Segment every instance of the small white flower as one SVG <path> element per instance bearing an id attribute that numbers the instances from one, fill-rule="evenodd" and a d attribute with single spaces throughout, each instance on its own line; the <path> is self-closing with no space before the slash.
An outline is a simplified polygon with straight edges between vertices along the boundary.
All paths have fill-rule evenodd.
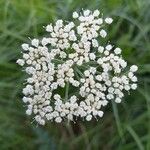
<path id="1" fill-rule="evenodd" d="M 101 117 L 102 117 L 104 113 L 102 111 L 98 111 L 98 116 Z"/>
<path id="2" fill-rule="evenodd" d="M 121 103 L 121 99 L 117 97 L 115 100 L 116 103 Z"/>
<path id="3" fill-rule="evenodd" d="M 90 10 L 84 10 L 83 14 L 84 12 L 84 16 L 89 16 L 90 12 Z"/>
<path id="4" fill-rule="evenodd" d="M 27 85 L 23 90 L 23 94 L 26 95 L 30 94 L 31 96 L 34 92 L 33 87 L 31 85 Z"/>
<path id="5" fill-rule="evenodd" d="M 104 53 L 106 56 L 109 55 L 109 51 L 107 50 L 105 51 L 104 52 Z"/>
<path id="6" fill-rule="evenodd" d="M 98 25 L 104 24 L 103 23 L 103 19 L 102 18 L 98 18 L 96 21 Z"/>
<path id="7" fill-rule="evenodd" d="M 86 120 L 89 121 L 92 119 L 92 115 L 88 115 L 87 117 L 86 115 Z"/>
<path id="8" fill-rule="evenodd" d="M 46 26 L 46 31 L 48 32 L 52 32 L 53 30 L 53 28 L 51 24 L 50 24 Z"/>
<path id="9" fill-rule="evenodd" d="M 104 47 L 100 46 L 98 48 L 98 52 L 103 53 L 104 49 Z"/>
<path id="10" fill-rule="evenodd" d="M 49 39 L 47 38 L 43 38 L 41 42 L 43 46 L 47 45 L 49 43 Z"/>
<path id="11" fill-rule="evenodd" d="M 27 60 L 28 59 L 31 57 L 27 54 L 23 54 L 23 58 Z"/>
<path id="12" fill-rule="evenodd" d="M 103 38 L 105 38 L 107 35 L 106 31 L 102 29 L 100 32 L 100 36 Z"/>
<path id="13" fill-rule="evenodd" d="M 32 110 L 31 109 L 27 109 L 26 112 L 27 115 L 31 115 L 32 114 Z"/>
<path id="14" fill-rule="evenodd" d="M 99 10 L 95 10 L 93 14 L 93 16 L 98 17 L 100 13 L 100 11 Z"/>
<path id="15" fill-rule="evenodd" d="M 15 62 L 17 63 L 21 66 L 22 66 L 26 63 L 25 62 L 23 59 L 19 59 Z"/>
<path id="16" fill-rule="evenodd" d="M 99 45 L 98 46 L 98 41 L 94 39 L 93 38 L 92 43 L 93 47 L 98 47 Z"/>
<path id="17" fill-rule="evenodd" d="M 113 21 L 113 19 L 111 18 L 106 18 L 105 21 L 107 24 L 111 24 Z"/>
<path id="18" fill-rule="evenodd" d="M 137 82 L 137 78 L 138 77 L 134 76 L 132 78 L 131 76 L 131 80 L 134 82 Z"/>
<path id="19" fill-rule="evenodd" d="M 115 48 L 115 51 L 114 49 L 115 54 L 118 54 L 116 55 L 121 54 L 121 49 L 119 48 Z"/>
<path id="20" fill-rule="evenodd" d="M 37 39 L 33 39 L 31 42 L 32 45 L 36 47 L 38 47 L 39 44 L 39 40 Z"/>
<path id="21" fill-rule="evenodd" d="M 106 50 L 110 51 L 112 49 L 112 45 L 110 44 L 106 46 Z"/>
<path id="22" fill-rule="evenodd" d="M 97 75 L 96 78 L 96 80 L 101 81 L 102 81 L 102 76 L 101 75 Z"/>
<path id="23" fill-rule="evenodd" d="M 133 90 L 137 89 L 137 84 L 132 84 L 131 87 Z"/>
<path id="24" fill-rule="evenodd" d="M 89 73 L 95 74 L 96 72 L 96 68 L 94 67 L 90 67 L 89 71 L 91 72 Z"/>
<path id="25" fill-rule="evenodd" d="M 32 100 L 32 99 L 24 96 L 23 99 L 22 99 L 24 103 L 31 102 Z"/>
<path id="26" fill-rule="evenodd" d="M 90 53 L 89 56 L 91 60 L 95 60 L 96 57 L 94 53 Z"/>
<path id="27" fill-rule="evenodd" d="M 78 13 L 77 12 L 73 12 L 73 18 L 75 19 L 79 17 Z"/>
<path id="28" fill-rule="evenodd" d="M 103 63 L 103 59 L 99 58 L 97 61 L 98 64 L 102 65 Z"/>
<path id="29" fill-rule="evenodd" d="M 56 21 L 56 25 L 54 29 L 54 30 L 58 30 L 56 29 L 59 28 L 63 27 L 63 20 L 60 19 Z"/>
<path id="30" fill-rule="evenodd" d="M 129 71 L 128 76 L 130 79 L 134 76 L 133 72 L 130 72 Z"/>
<path id="31" fill-rule="evenodd" d="M 44 125 L 45 125 L 45 120 L 41 119 L 39 122 L 39 124 Z"/>
<path id="32" fill-rule="evenodd" d="M 132 72 L 136 72 L 138 69 L 139 68 L 135 65 L 132 65 L 130 68 L 131 73 Z"/>
<path id="33" fill-rule="evenodd" d="M 88 77 L 90 74 L 90 73 L 87 69 L 84 73 L 84 75 Z"/>
<path id="34" fill-rule="evenodd" d="M 54 97 L 55 100 L 60 100 L 61 98 L 59 94 L 55 94 Z"/>
<path id="35" fill-rule="evenodd" d="M 29 44 L 28 44 L 25 43 L 21 45 L 23 50 L 28 51 L 29 49 Z"/>
<path id="36" fill-rule="evenodd" d="M 25 70 L 27 74 L 34 74 L 36 70 L 32 67 L 27 67 Z"/>

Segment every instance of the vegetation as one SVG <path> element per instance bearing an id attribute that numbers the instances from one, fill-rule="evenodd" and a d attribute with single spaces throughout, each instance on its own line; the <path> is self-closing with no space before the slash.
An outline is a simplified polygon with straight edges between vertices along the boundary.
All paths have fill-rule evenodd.
<path id="1" fill-rule="evenodd" d="M 76 150 L 80 149 L 87 150 L 150 150 L 150 39 L 148 35 L 150 32 L 150 0 L 66 0 L 0 0 L 0 150 Z M 21 47 L 20 45 L 24 42 L 29 42 L 28 36 L 38 37 L 45 32 L 42 26 L 61 18 L 68 20 L 70 19 L 71 12 L 75 10 L 81 10 L 82 8 L 95 9 L 101 10 L 104 14 L 104 16 L 111 16 L 114 20 L 113 24 L 107 29 L 110 35 L 107 40 L 112 41 L 114 45 L 117 45 L 123 49 L 123 55 L 129 64 L 136 64 L 139 66 L 138 77 L 139 81 L 137 90 L 127 94 L 121 105 L 109 104 L 106 108 L 104 117 L 98 121 L 94 120 L 87 123 L 81 120 L 77 124 L 64 122 L 63 124 L 57 124 L 49 122 L 45 127 L 37 126 L 30 118 L 25 115 L 25 109 L 21 100 L 22 96 L 21 92 L 25 76 L 20 67 L 16 64 L 16 60 L 20 57 Z"/>

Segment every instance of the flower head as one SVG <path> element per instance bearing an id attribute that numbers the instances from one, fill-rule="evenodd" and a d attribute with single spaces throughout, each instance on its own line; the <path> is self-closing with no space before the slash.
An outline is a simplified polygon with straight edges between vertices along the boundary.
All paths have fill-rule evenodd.
<path id="1" fill-rule="evenodd" d="M 127 62 L 122 58 L 121 53 L 122 51 L 119 47 L 115 48 L 115 46 L 110 44 L 102 45 L 100 38 L 104 38 L 108 35 L 104 28 L 104 24 L 112 24 L 113 19 L 108 17 L 104 19 L 98 15 L 101 13 L 97 10 L 93 12 L 89 10 L 85 10 L 81 13 L 75 12 L 73 14 L 73 18 L 75 22 L 66 22 L 62 20 L 57 20 L 55 24 L 50 24 L 46 26 L 46 31 L 49 33 L 47 37 L 43 37 L 42 40 L 35 39 L 31 40 L 31 44 L 22 44 L 23 54 L 23 58 L 17 60 L 17 63 L 25 68 L 25 72 L 29 75 L 26 86 L 23 90 L 24 97 L 23 98 L 23 102 L 27 104 L 26 114 L 29 115 L 33 114 L 35 119 L 39 124 L 44 125 L 47 119 L 59 123 L 66 119 L 70 121 L 75 121 L 75 118 L 85 118 L 86 121 L 90 121 L 94 118 L 102 117 L 104 113 L 102 110 L 109 102 L 111 100 L 117 103 L 121 103 L 125 91 L 129 91 L 131 89 L 135 90 L 137 87 L 137 78 L 135 74 L 138 69 L 137 65 L 132 65 L 129 71 L 126 70 Z"/>

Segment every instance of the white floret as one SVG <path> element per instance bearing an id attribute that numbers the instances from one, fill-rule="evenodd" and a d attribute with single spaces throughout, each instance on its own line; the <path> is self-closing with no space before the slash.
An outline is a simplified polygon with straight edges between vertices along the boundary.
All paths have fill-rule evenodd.
<path id="1" fill-rule="evenodd" d="M 135 65 L 132 65 L 130 68 L 131 73 L 132 72 L 136 72 L 138 69 L 139 68 Z"/>
<path id="2" fill-rule="evenodd" d="M 87 117 L 86 115 L 86 120 L 89 121 L 92 119 L 92 115 L 88 115 Z"/>
<path id="3" fill-rule="evenodd" d="M 114 49 L 115 54 L 118 54 L 116 55 L 121 54 L 121 49 L 119 48 L 115 48 L 115 51 Z"/>
<path id="4" fill-rule="evenodd" d="M 111 24 L 113 21 L 113 19 L 111 18 L 106 18 L 105 21 L 107 24 Z"/>
<path id="5" fill-rule="evenodd" d="M 102 29 L 100 32 L 100 36 L 103 38 L 105 38 L 107 36 L 107 32 L 106 31 Z"/>
<path id="6" fill-rule="evenodd" d="M 29 49 L 29 44 L 28 44 L 25 43 L 21 45 L 23 50 L 28 51 Z"/>
<path id="7" fill-rule="evenodd" d="M 100 13 L 100 11 L 99 10 L 95 10 L 93 14 L 94 17 L 98 17 Z"/>
<path id="8" fill-rule="evenodd" d="M 75 19 L 79 17 L 78 13 L 77 12 L 73 12 L 73 18 Z"/>
<path id="9" fill-rule="evenodd" d="M 46 31 L 48 32 L 52 32 L 53 30 L 53 28 L 51 24 L 50 24 L 46 26 Z"/>
<path id="10" fill-rule="evenodd" d="M 21 66 L 22 66 L 26 63 L 25 62 L 23 59 L 19 59 L 15 62 L 17 63 Z"/>
<path id="11" fill-rule="evenodd" d="M 39 44 L 39 40 L 37 39 L 33 39 L 31 42 L 32 45 L 36 47 L 38 47 Z"/>

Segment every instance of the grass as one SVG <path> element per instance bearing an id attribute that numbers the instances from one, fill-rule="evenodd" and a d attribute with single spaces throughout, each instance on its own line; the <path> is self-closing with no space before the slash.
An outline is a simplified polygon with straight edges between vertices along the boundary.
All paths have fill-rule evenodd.
<path id="1" fill-rule="evenodd" d="M 150 40 L 149 36 L 150 32 L 150 10 L 150 0 L 91 0 L 82 1 L 80 0 L 62 0 L 49 0 L 45 1 L 39 0 L 0 0 L 0 150 L 66 150 L 86 149 L 87 150 L 140 150 L 150 150 L 150 68 Z M 104 117 L 98 121 L 94 120 L 92 122 L 88 123 L 80 121 L 76 124 L 70 123 L 57 124 L 53 123 L 49 123 L 44 127 L 38 126 L 34 123 L 31 123 L 31 118 L 25 116 L 25 108 L 21 100 L 22 95 L 21 92 L 25 78 L 24 74 L 19 66 L 15 64 L 16 60 L 20 57 L 20 47 L 21 43 L 29 41 L 28 37 L 40 37 L 44 32 L 43 26 L 62 17 L 68 21 L 71 17 L 71 12 L 74 10 L 81 10 L 82 8 L 97 9 L 103 10 L 104 16 L 108 15 L 114 17 L 114 22 L 112 26 L 107 29 L 111 35 L 107 38 L 114 44 L 120 46 L 123 50 L 123 55 L 129 64 L 137 64 L 139 67 L 138 75 L 139 83 L 139 88 L 125 97 L 122 104 L 118 105 L 113 103 L 106 108 Z M 66 97 L 69 95 L 66 92 Z"/>

